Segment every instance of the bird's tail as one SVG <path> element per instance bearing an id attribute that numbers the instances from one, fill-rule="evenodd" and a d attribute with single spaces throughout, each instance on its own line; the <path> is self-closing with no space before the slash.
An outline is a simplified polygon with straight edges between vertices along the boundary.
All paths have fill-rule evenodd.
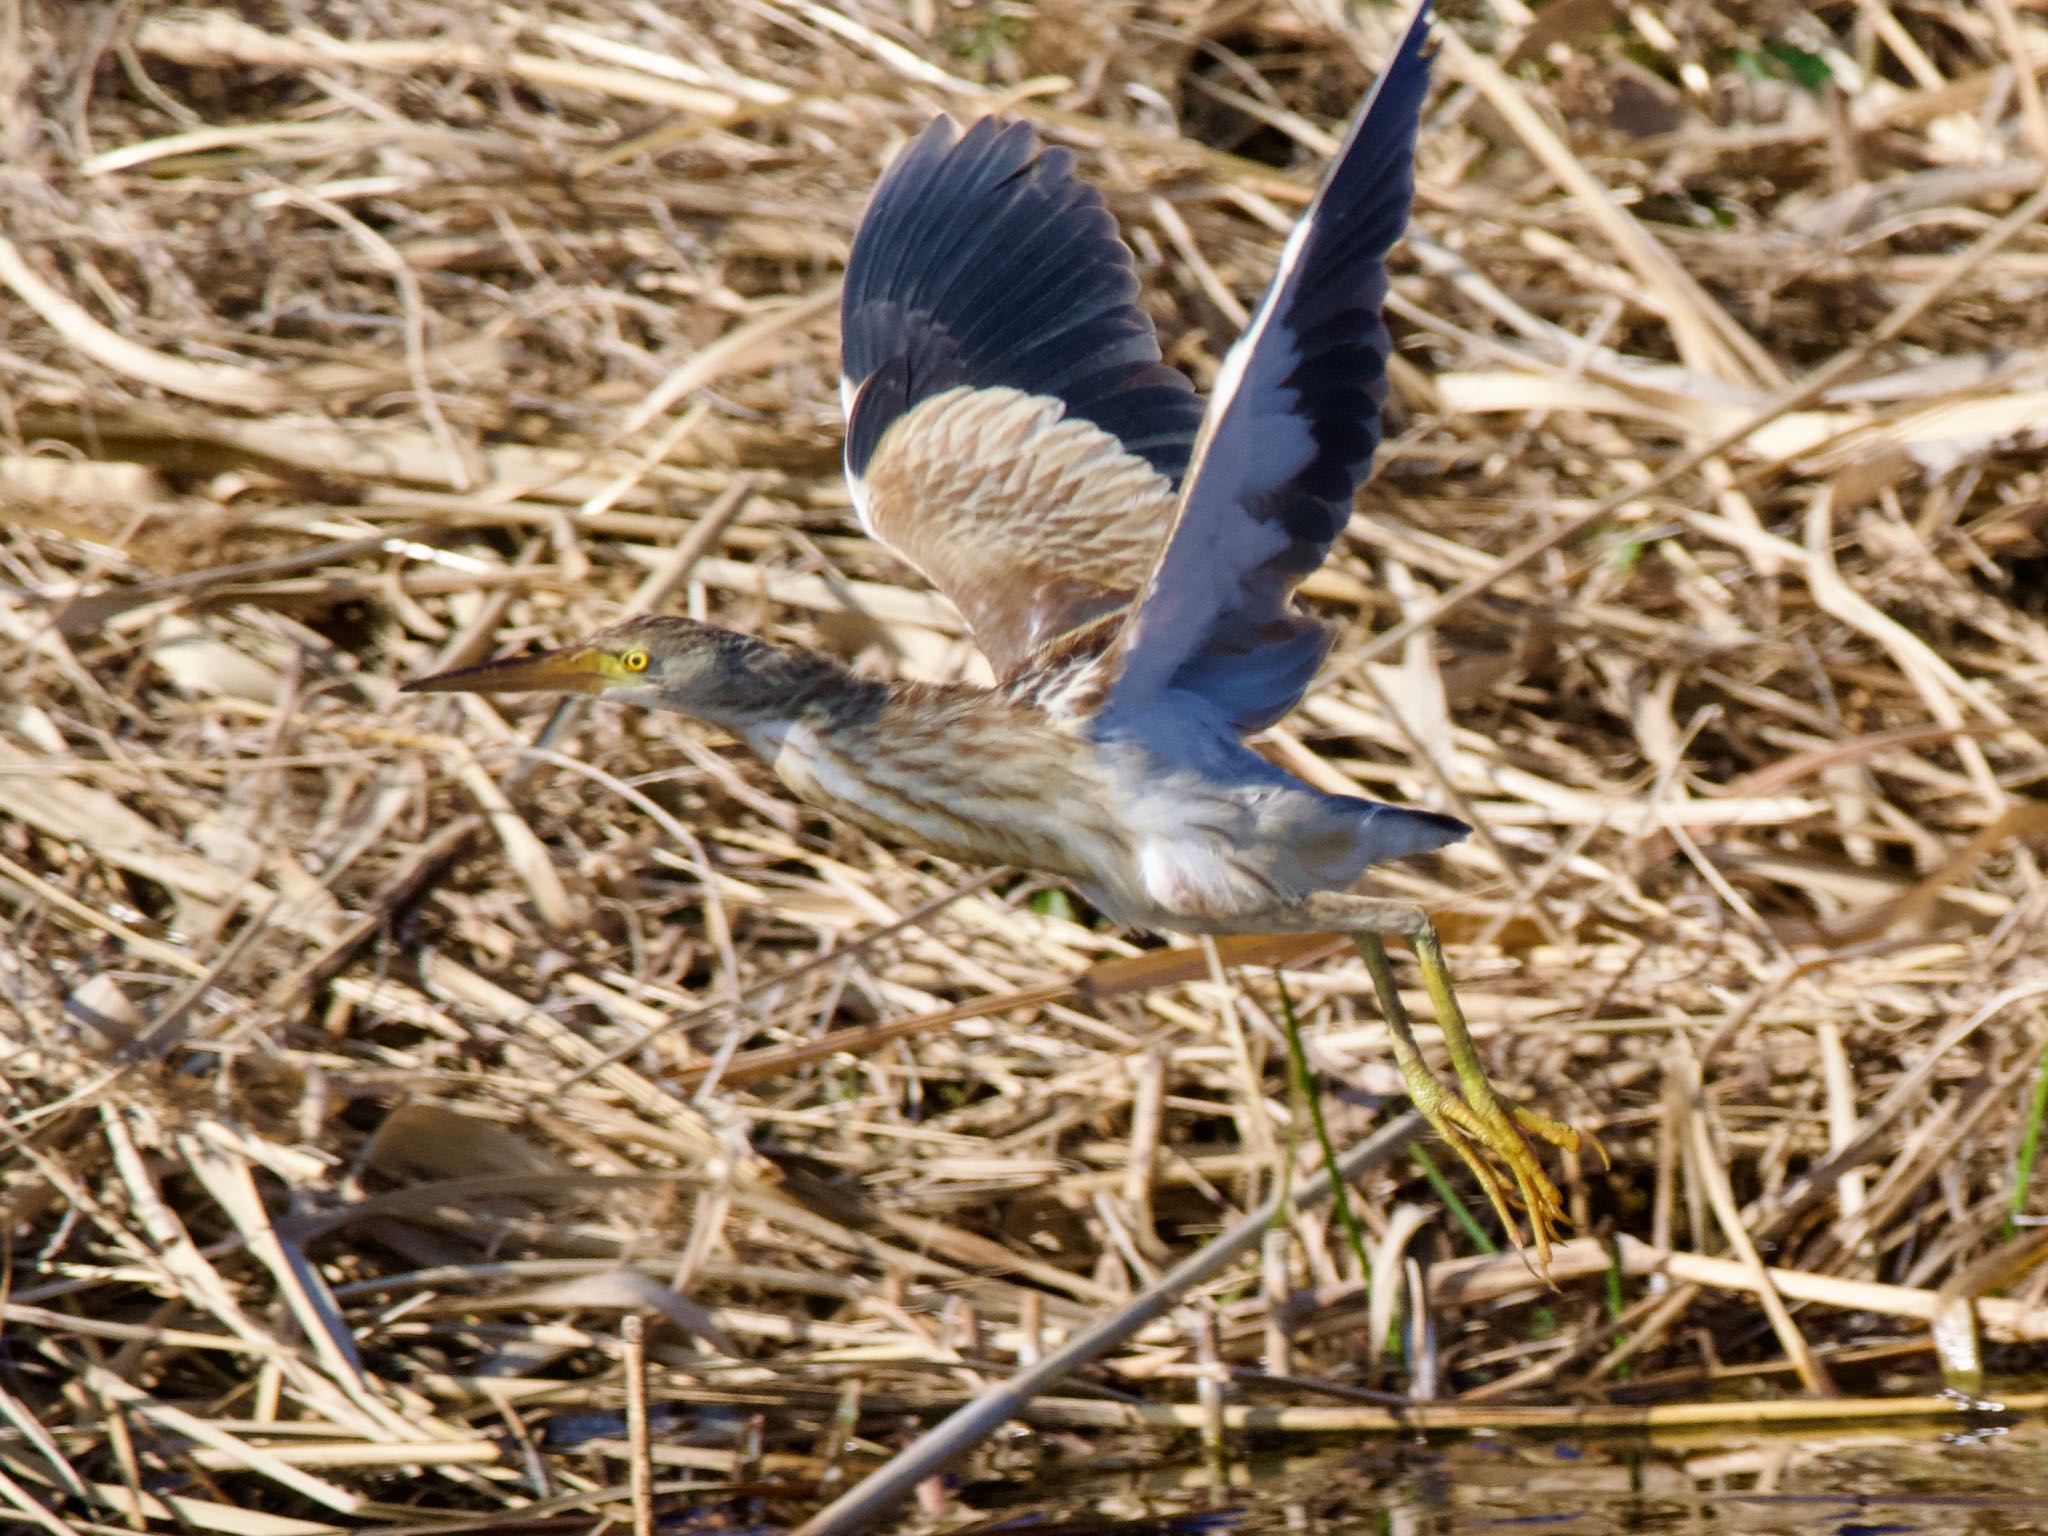
<path id="1" fill-rule="evenodd" d="M 1290 855 L 1296 869 L 1280 872 L 1282 884 L 1298 884 L 1304 889 L 1346 890 L 1371 866 L 1433 851 L 1468 836 L 1469 826 L 1455 817 L 1352 797 L 1326 794 L 1303 787 L 1287 798 L 1284 814 L 1266 819 L 1266 829 Z"/>
<path id="2" fill-rule="evenodd" d="M 1430 852 L 1467 837 L 1470 825 L 1455 817 L 1439 813 L 1372 802 L 1347 802 L 1359 827 L 1358 835 L 1366 866 Z"/>

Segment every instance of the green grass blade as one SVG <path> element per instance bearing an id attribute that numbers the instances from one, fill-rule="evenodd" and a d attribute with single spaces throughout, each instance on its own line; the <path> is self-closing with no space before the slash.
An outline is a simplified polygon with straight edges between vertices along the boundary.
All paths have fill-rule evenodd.
<path id="1" fill-rule="evenodd" d="M 1323 1113 L 1318 1083 L 1308 1061 L 1292 1000 L 1278 971 L 1274 975 L 1278 990 L 1292 1078 L 1296 1092 L 1304 1102 L 1327 1170 L 1331 1175 L 1333 1209 L 1354 1253 L 1362 1278 L 1370 1280 L 1371 1268 L 1365 1237 L 1352 1209 L 1345 1182 L 1337 1171 L 1337 1156 Z"/>

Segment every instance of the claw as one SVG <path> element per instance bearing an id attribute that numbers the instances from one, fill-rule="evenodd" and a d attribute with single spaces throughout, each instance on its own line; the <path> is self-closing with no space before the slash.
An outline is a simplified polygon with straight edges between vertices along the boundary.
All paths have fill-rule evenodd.
<path id="1" fill-rule="evenodd" d="M 1530 1134 L 1570 1152 L 1577 1150 L 1582 1140 L 1575 1130 L 1531 1111 L 1506 1107 L 1492 1093 L 1490 1083 L 1483 1095 L 1459 1094 L 1436 1079 L 1417 1058 L 1411 1068 L 1404 1063 L 1404 1078 L 1419 1111 L 1471 1171 L 1516 1246 L 1523 1247 L 1522 1235 L 1511 1211 L 1517 1206 L 1526 1213 L 1537 1258 L 1531 1269 L 1547 1282 L 1551 1245 L 1560 1224 L 1567 1221 L 1560 1192 L 1545 1171 L 1529 1138 Z"/>

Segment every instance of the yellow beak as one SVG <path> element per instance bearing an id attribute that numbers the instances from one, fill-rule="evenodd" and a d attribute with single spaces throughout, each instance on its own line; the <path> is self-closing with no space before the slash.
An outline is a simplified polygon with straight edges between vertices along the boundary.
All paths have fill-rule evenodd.
<path id="1" fill-rule="evenodd" d="M 585 646 L 573 646 L 524 657 L 510 658 L 457 669 L 406 682 L 401 690 L 409 693 L 442 692 L 512 693 L 525 692 L 599 694 L 630 676 L 615 657 L 606 651 Z"/>

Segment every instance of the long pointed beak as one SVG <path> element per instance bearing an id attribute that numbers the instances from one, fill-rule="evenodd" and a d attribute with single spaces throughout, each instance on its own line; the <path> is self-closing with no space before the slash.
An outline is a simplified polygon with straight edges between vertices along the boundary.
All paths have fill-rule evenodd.
<path id="1" fill-rule="evenodd" d="M 523 657 L 510 658 L 452 670 L 404 683 L 401 691 L 412 693 L 461 691 L 492 694 L 523 692 L 598 694 L 605 692 L 622 675 L 614 659 L 605 651 L 583 646 L 573 646 Z"/>

